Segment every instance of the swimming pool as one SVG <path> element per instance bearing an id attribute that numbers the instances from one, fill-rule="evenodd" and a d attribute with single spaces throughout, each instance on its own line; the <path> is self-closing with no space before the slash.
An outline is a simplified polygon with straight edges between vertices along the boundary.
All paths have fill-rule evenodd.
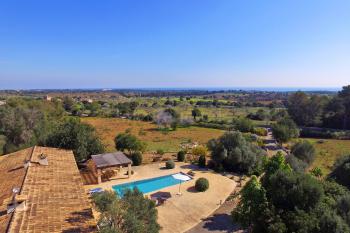
<path id="1" fill-rule="evenodd" d="M 172 174 L 170 175 L 147 179 L 133 182 L 112 186 L 113 190 L 120 196 L 123 196 L 123 191 L 124 193 L 126 189 L 134 189 L 135 187 L 143 193 L 145 194 L 151 192 L 167 187 L 175 185 L 180 184 L 180 182 L 187 182 L 185 181 L 180 181 L 172 176 L 176 174 Z M 181 173 L 180 173 L 176 173 L 178 174 L 185 175 Z M 189 179 L 193 179 L 191 178 L 189 177 Z"/>

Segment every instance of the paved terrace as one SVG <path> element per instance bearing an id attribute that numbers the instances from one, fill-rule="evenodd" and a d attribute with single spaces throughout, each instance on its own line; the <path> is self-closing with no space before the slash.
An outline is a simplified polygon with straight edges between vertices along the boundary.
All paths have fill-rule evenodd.
<path id="1" fill-rule="evenodd" d="M 232 180 L 211 171 L 203 170 L 197 170 L 196 167 L 185 163 L 176 163 L 175 169 L 164 169 L 164 163 L 159 163 L 133 167 L 134 175 L 129 179 L 125 178 L 113 180 L 97 185 L 86 185 L 86 189 L 101 187 L 105 189 L 111 189 L 113 185 L 162 176 L 176 173 L 181 171 L 186 173 L 192 169 L 195 173 L 194 179 L 190 181 L 182 183 L 181 188 L 182 196 L 177 196 L 179 185 L 172 186 L 162 189 L 162 191 L 170 192 L 173 196 L 163 205 L 158 207 L 158 221 L 162 228 L 161 233 L 178 233 L 187 231 L 193 227 L 215 211 L 225 200 L 236 187 L 236 183 Z M 194 188 L 195 180 L 201 177 L 208 178 L 210 186 L 208 190 L 202 193 L 196 192 Z"/>

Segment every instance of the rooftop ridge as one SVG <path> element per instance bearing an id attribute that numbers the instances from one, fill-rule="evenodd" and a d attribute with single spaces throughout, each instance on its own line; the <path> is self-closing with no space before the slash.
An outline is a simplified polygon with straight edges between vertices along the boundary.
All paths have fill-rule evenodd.
<path id="1" fill-rule="evenodd" d="M 6 233 L 10 232 L 11 227 L 15 212 L 16 212 L 16 208 L 11 214 L 8 224 L 6 228 Z M 22 181 L 20 188 L 19 194 L 21 194 L 27 175 L 28 171 L 30 166 L 28 166 L 25 170 L 25 174 Z M 28 159 L 30 161 L 33 155 L 36 148 L 36 146 L 33 146 L 32 150 L 31 151 L 30 155 Z"/>

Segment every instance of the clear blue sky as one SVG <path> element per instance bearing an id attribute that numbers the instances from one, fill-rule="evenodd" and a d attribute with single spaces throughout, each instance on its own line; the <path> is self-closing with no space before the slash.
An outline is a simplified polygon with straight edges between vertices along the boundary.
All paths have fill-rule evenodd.
<path id="1" fill-rule="evenodd" d="M 116 88 L 139 87 L 286 87 L 338 87 L 350 83 L 350 0 L 292 0 L 274 1 L 218 0 L 106 0 L 1 0 L 0 5 L 0 89 L 11 88 Z"/>

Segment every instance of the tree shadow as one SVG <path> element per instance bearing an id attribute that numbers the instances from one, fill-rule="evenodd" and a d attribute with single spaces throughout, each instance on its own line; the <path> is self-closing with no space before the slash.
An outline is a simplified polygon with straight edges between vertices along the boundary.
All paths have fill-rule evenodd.
<path id="1" fill-rule="evenodd" d="M 204 222 L 203 228 L 207 229 L 209 231 L 220 231 L 229 233 L 241 229 L 237 224 L 233 223 L 231 216 L 231 215 L 223 213 L 221 214 L 215 214 L 205 219 L 203 219 L 203 224 Z"/>
<path id="2" fill-rule="evenodd" d="M 91 209 L 85 209 L 81 211 L 77 211 L 70 213 L 70 217 L 69 217 L 64 220 L 72 225 L 72 227 L 64 230 L 61 232 L 68 233 L 86 232 L 88 233 L 92 232 L 96 232 L 97 228 L 96 226 L 90 224 L 92 219 L 94 218 Z"/>
<path id="3" fill-rule="evenodd" d="M 196 186 L 192 186 L 192 187 L 187 188 L 187 192 L 194 193 L 198 193 L 198 192 L 195 187 Z"/>

